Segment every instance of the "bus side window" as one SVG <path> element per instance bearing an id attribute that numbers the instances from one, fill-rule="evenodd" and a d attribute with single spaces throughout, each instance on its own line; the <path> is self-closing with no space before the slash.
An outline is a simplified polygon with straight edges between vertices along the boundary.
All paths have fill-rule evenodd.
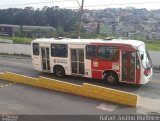
<path id="1" fill-rule="evenodd" d="M 94 45 L 86 45 L 86 58 L 89 59 L 95 59 L 96 57 L 96 46 Z"/>
<path id="2" fill-rule="evenodd" d="M 37 43 L 33 43 L 33 55 L 39 55 L 39 44 Z"/>
<path id="3" fill-rule="evenodd" d="M 113 61 L 117 61 L 118 59 L 118 48 L 117 47 L 114 47 L 110 48 L 112 51 L 113 52 L 109 54 L 111 54 L 111 60 Z"/>
<path id="4" fill-rule="evenodd" d="M 117 47 L 103 46 L 99 46 L 98 49 L 98 58 L 101 59 L 112 61 L 117 61 L 118 59 L 118 48 Z"/>
<path id="5" fill-rule="evenodd" d="M 68 55 L 68 48 L 66 44 L 51 44 L 51 56 L 54 57 L 67 57 Z"/>

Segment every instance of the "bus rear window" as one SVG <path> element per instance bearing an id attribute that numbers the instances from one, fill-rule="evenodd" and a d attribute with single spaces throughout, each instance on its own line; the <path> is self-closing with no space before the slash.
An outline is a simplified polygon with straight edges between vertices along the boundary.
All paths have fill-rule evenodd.
<path id="1" fill-rule="evenodd" d="M 89 59 L 95 59 L 96 57 L 96 46 L 94 45 L 87 45 L 86 48 L 86 58 Z"/>
<path id="2" fill-rule="evenodd" d="M 51 44 L 51 56 L 54 57 L 67 57 L 68 53 L 67 49 L 68 51 L 68 49 L 66 44 Z"/>
<path id="3" fill-rule="evenodd" d="M 33 43 L 33 55 L 39 55 L 39 44 L 37 43 Z"/>
<path id="4" fill-rule="evenodd" d="M 98 49 L 98 54 L 97 54 L 99 59 L 101 59 L 113 61 L 117 61 L 118 57 L 118 48 L 117 47 L 103 46 L 99 46 Z"/>

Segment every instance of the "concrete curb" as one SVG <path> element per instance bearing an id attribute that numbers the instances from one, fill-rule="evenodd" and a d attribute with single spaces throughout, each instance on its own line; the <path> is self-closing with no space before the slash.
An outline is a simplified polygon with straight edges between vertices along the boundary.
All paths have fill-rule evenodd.
<path id="1" fill-rule="evenodd" d="M 124 105 L 136 107 L 138 102 L 138 95 L 131 93 L 126 92 L 113 89 L 107 88 L 100 86 L 84 83 L 82 85 L 78 85 L 58 80 L 51 79 L 44 77 L 34 78 L 22 75 L 9 72 L 4 72 L 6 73 L 0 73 L 0 79 L 18 83 L 24 84 L 36 87 L 44 88 L 58 91 L 68 93 L 70 93 L 87 97 L 98 99 L 115 103 Z"/>

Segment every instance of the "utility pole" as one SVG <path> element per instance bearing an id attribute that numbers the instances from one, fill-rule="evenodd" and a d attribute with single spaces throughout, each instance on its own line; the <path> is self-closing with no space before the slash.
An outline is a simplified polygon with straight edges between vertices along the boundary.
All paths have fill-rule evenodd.
<path id="1" fill-rule="evenodd" d="M 84 0 L 82 0 L 82 2 L 80 8 L 79 15 L 78 28 L 78 39 L 82 38 L 80 37 L 81 29 L 81 22 L 83 10 L 84 2 Z"/>

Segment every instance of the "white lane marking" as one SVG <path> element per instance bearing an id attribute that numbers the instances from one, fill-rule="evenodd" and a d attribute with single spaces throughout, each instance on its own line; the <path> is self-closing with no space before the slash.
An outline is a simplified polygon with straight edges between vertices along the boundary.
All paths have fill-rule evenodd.
<path id="1" fill-rule="evenodd" d="M 99 105 L 96 107 L 98 109 L 107 111 L 112 112 L 118 107 L 115 103 L 114 105 L 112 104 L 103 103 Z"/>
<path id="2" fill-rule="evenodd" d="M 2 88 L 10 86 L 16 83 L 17 82 L 10 82 L 12 83 L 4 84 L 0 84 L 0 88 Z"/>

